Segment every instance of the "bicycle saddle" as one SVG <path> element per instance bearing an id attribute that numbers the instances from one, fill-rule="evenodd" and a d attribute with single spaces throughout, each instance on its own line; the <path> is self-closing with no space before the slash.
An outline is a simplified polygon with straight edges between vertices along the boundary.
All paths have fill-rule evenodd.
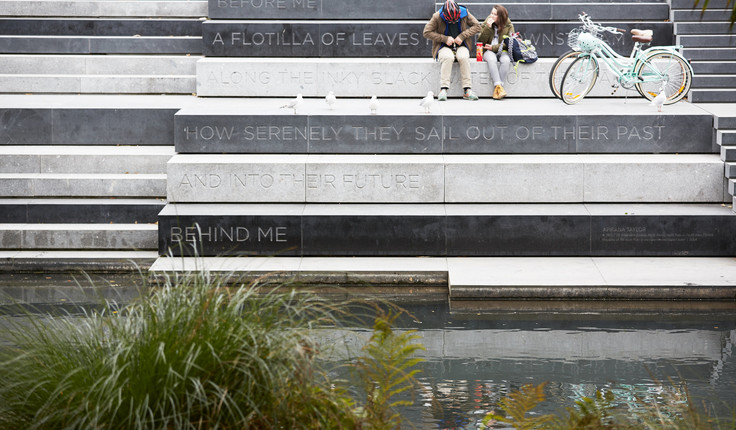
<path id="1" fill-rule="evenodd" d="M 636 42 L 643 43 L 648 43 L 652 41 L 653 35 L 653 30 L 647 30 L 631 29 L 632 36 L 632 40 Z"/>

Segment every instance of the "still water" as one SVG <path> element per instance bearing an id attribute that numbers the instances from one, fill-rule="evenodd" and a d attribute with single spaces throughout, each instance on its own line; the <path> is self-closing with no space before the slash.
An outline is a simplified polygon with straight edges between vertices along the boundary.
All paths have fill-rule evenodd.
<path id="1" fill-rule="evenodd" d="M 556 412 L 584 396 L 592 397 L 597 390 L 611 390 L 628 408 L 638 408 L 644 402 L 662 402 L 662 392 L 685 382 L 692 398 L 713 408 L 717 416 L 732 417 L 736 406 L 736 302 L 574 302 L 556 301 L 538 302 L 488 301 L 452 302 L 432 298 L 418 301 L 403 301 L 398 304 L 412 315 L 397 320 L 397 330 L 416 330 L 426 350 L 420 354 L 424 359 L 418 379 L 421 386 L 414 395 L 414 405 L 402 411 L 405 422 L 419 429 L 476 429 L 488 411 L 498 410 L 498 401 L 525 384 L 545 383 L 548 401 L 539 406 L 538 413 Z M 100 303 L 100 289 L 90 294 L 49 277 L 40 281 L 36 279 L 12 280 L 13 288 L 0 283 L 0 292 L 12 295 L 14 303 L 29 302 L 42 311 L 58 307 L 75 314 L 75 302 Z M 125 288 L 128 280 L 107 281 L 111 288 L 101 295 L 119 294 L 114 300 L 125 302 L 135 297 L 135 288 Z M 353 342 L 353 350 L 369 335 L 368 327 L 357 327 L 339 335 L 341 342 Z"/>

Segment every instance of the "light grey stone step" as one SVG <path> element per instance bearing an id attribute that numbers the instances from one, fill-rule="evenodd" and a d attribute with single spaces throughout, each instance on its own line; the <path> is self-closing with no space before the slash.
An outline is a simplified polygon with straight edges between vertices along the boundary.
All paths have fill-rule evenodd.
<path id="1" fill-rule="evenodd" d="M 143 174 L 163 174 L 166 170 L 166 163 L 174 154 L 174 148 L 170 146 L 17 146 L 7 145 L 0 147 L 0 173 L 41 173 L 45 174 L 66 173 Z"/>
<path id="2" fill-rule="evenodd" d="M 2 173 L 0 177 L 0 197 L 7 197 L 158 197 L 164 197 L 166 192 L 166 174 L 39 174 L 17 173 Z"/>
<path id="3" fill-rule="evenodd" d="M 207 16 L 207 1 L 196 1 L 192 0 L 182 1 L 161 0 L 127 1 L 95 1 L 73 0 L 62 1 L 50 0 L 27 0 L 23 1 L 3 0 L 0 4 L 0 16 L 12 16 L 67 17 L 202 17 Z"/>
<path id="4" fill-rule="evenodd" d="M 196 76 L 181 76 L 163 75 L 159 76 L 145 75 L 138 76 L 132 75 L 0 75 L 0 92 L 7 93 L 72 93 L 95 94 L 192 94 L 196 88 Z"/>
<path id="5" fill-rule="evenodd" d="M 152 75 L 196 75 L 196 62 L 202 56 L 170 55 L 43 55 L 5 54 L 0 56 L 0 74 L 5 75 L 107 75 L 133 75 L 137 76 Z"/>
<path id="6" fill-rule="evenodd" d="M 693 77 L 693 81 L 692 88 L 736 88 L 736 69 L 733 74 L 727 75 L 697 75 Z"/>
<path id="7" fill-rule="evenodd" d="M 717 130 L 717 143 L 722 146 L 736 146 L 736 130 Z"/>
<path id="8" fill-rule="evenodd" d="M 227 202 L 408 203 L 425 203 L 604 202 L 722 202 L 724 197 L 723 164 L 717 154 L 643 155 L 354 155 L 175 155 L 168 163 L 167 199 L 171 202 Z"/>
<path id="9" fill-rule="evenodd" d="M 153 224 L 0 224 L 0 242 L 2 249 L 29 250 L 90 250 L 94 249 L 107 250 L 117 249 L 122 250 L 150 250 L 156 248 L 157 240 L 157 225 Z"/>
<path id="10" fill-rule="evenodd" d="M 687 35 L 681 36 L 679 34 L 676 38 L 676 44 L 690 48 L 695 47 L 728 47 L 736 45 L 736 35 Z"/>
<path id="11" fill-rule="evenodd" d="M 721 103 L 732 103 L 736 102 L 736 89 L 730 88 L 722 88 L 720 89 L 691 89 L 688 100 L 694 103 L 708 103 L 712 102 Z"/>
<path id="12" fill-rule="evenodd" d="M 722 60 L 731 61 L 736 60 L 736 48 L 732 47 L 714 47 L 710 48 L 684 48 L 682 51 L 683 56 L 688 59 L 693 61 L 700 60 Z"/>
<path id="13" fill-rule="evenodd" d="M 265 276 L 270 280 L 291 279 L 301 284 L 349 284 L 358 288 L 343 290 L 353 292 L 363 286 L 386 283 L 406 285 L 395 295 L 409 295 L 418 290 L 422 292 L 445 286 L 453 299 L 469 299 L 514 294 L 514 298 L 580 298 L 581 293 L 590 298 L 675 298 L 672 293 L 678 292 L 680 298 L 704 298 L 701 286 L 716 286 L 725 288 L 718 295 L 731 293 L 736 284 L 736 265 L 731 258 L 675 257 L 622 257 L 468 258 L 354 257 L 350 258 L 332 257 L 161 257 L 151 265 L 149 273 L 160 276 L 164 274 L 194 272 L 201 270 L 211 273 L 233 274 L 237 277 L 255 278 Z M 659 288 L 661 295 L 655 296 L 650 288 Z M 541 287 L 547 291 L 546 295 L 540 294 Z M 427 281 L 421 284 L 416 278 Z"/>
<path id="14" fill-rule="evenodd" d="M 430 58 L 350 58 L 342 59 L 320 58 L 202 58 L 197 63 L 197 95 L 204 96 L 292 97 L 299 93 L 306 97 L 313 96 L 323 97 L 331 90 L 339 97 L 362 97 L 374 95 L 381 97 L 424 97 L 429 90 L 439 93 L 439 64 Z M 548 82 L 550 69 L 556 59 L 542 58 L 531 64 L 519 64 L 516 71 L 512 69 L 509 73 L 505 87 L 509 97 L 553 97 Z M 490 97 L 494 90 L 486 62 L 471 61 L 471 71 L 474 91 L 482 97 Z M 615 76 L 605 68 L 591 92 L 590 96 L 610 96 Z M 449 96 L 460 97 L 462 93 L 458 66 L 454 65 Z M 639 96 L 637 92 L 620 89 L 615 95 L 620 98 L 627 94 Z"/>
<path id="15" fill-rule="evenodd" d="M 155 54 L 159 55 L 172 54 L 185 54 L 198 55 L 202 53 L 202 38 L 198 36 L 32 36 L 22 36 L 1 35 L 0 40 L 0 53 L 7 54 L 15 53 L 20 54 Z"/>

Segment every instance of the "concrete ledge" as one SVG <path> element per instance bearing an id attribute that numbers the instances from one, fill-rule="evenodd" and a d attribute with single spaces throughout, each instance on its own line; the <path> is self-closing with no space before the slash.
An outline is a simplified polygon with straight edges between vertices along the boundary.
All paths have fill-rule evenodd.
<path id="1" fill-rule="evenodd" d="M 267 155 L 176 155 L 168 162 L 167 198 L 171 202 L 325 202 L 380 203 L 419 202 L 428 203 L 595 202 L 721 202 L 723 198 L 723 164 L 717 155 L 683 154 L 679 155 L 404 155 L 345 155 L 341 156 Z"/>
<path id="2" fill-rule="evenodd" d="M 166 172 L 166 163 L 175 153 L 173 147 L 169 146 L 40 146 L 17 146 L 5 145 L 0 151 L 4 155 L 0 159 L 0 173 L 70 173 L 137 174 L 160 174 Z"/>
<path id="3" fill-rule="evenodd" d="M 552 256 L 736 256 L 736 243 L 732 240 L 736 231 L 736 213 L 724 205 L 642 204 L 479 204 L 473 205 L 427 204 L 168 204 L 159 215 L 159 253 L 190 256 L 195 247 L 199 256 Z"/>
<path id="4" fill-rule="evenodd" d="M 5 249 L 27 250 L 32 249 L 61 249 L 65 250 L 86 249 L 98 249 L 151 250 L 156 248 L 157 225 L 153 224 L 0 224 L 0 242 Z"/>
<path id="5" fill-rule="evenodd" d="M 12 173 L 8 174 L 0 174 L 0 197 L 27 197 L 31 196 L 42 197 L 164 197 L 166 190 L 166 174 L 37 174 Z"/>

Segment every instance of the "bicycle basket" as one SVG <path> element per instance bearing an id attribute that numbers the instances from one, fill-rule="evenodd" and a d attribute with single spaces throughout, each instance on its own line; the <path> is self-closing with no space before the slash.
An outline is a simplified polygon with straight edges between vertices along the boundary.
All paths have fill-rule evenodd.
<path id="1" fill-rule="evenodd" d="M 582 28 L 574 28 L 569 32 L 567 42 L 568 46 L 573 50 L 578 51 L 579 49 L 578 42 L 578 38 L 581 32 L 582 32 Z"/>

